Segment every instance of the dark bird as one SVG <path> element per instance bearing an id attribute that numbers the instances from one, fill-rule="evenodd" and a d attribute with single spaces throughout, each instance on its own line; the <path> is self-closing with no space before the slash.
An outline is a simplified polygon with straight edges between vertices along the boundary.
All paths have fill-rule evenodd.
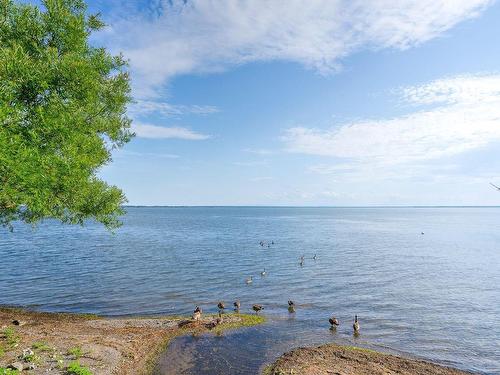
<path id="1" fill-rule="evenodd" d="M 289 300 L 288 303 L 289 306 L 293 306 L 296 304 L 291 300 Z"/>
<path id="2" fill-rule="evenodd" d="M 360 325 L 358 321 L 358 317 L 359 316 L 355 315 L 355 319 L 353 325 L 353 329 L 355 334 L 358 333 L 359 333 L 360 327 Z"/>
<path id="3" fill-rule="evenodd" d="M 330 319 L 329 317 L 329 322 L 332 327 L 332 328 L 338 326 L 339 326 L 339 322 L 337 318 L 333 316 Z"/>
<path id="4" fill-rule="evenodd" d="M 199 321 L 201 318 L 202 313 L 202 309 L 198 306 L 197 305 L 193 313 L 192 318 L 195 321 Z"/>
<path id="5" fill-rule="evenodd" d="M 263 306 L 258 304 L 254 304 L 252 307 L 252 308 L 256 313 L 256 314 L 260 311 L 264 309 L 264 307 Z"/>
<path id="6" fill-rule="evenodd" d="M 239 310 L 241 305 L 239 300 L 236 300 L 233 304 L 233 305 L 235 308 L 235 310 Z"/>
<path id="7" fill-rule="evenodd" d="M 317 255 L 315 254 L 314 253 L 313 260 L 316 260 L 317 259 Z"/>
<path id="8" fill-rule="evenodd" d="M 489 184 L 491 185 L 496 189 L 500 191 L 500 187 L 495 185 L 492 183 Z"/>
<path id="9" fill-rule="evenodd" d="M 266 270 L 265 267 L 261 273 L 261 276 L 265 276 L 266 274 Z"/>
<path id="10" fill-rule="evenodd" d="M 224 302 L 220 301 L 219 301 L 217 305 L 217 306 L 220 310 L 224 310 L 225 309 L 225 305 Z"/>

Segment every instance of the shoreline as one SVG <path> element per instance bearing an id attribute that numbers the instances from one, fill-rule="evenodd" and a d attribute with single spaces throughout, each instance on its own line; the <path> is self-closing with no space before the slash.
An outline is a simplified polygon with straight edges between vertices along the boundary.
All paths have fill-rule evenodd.
<path id="1" fill-rule="evenodd" d="M 217 314 L 207 314 L 198 322 L 193 322 L 190 317 L 174 316 L 142 317 L 104 317 L 92 314 L 83 314 L 40 312 L 11 307 L 0 307 L 0 371 L 9 366 L 24 369 L 18 373 L 41 374 L 70 374 L 71 368 L 76 369 L 72 374 L 93 375 L 144 375 L 152 373 L 157 363 L 158 356 L 166 349 L 173 338 L 189 334 L 200 334 L 210 332 L 218 333 L 228 330 L 260 324 L 266 321 L 264 317 L 256 315 L 229 313 L 224 314 L 222 323 L 216 324 Z"/>
<path id="2" fill-rule="evenodd" d="M 0 370 L 14 364 L 26 370 L 18 373 L 37 374 L 114 375 L 150 375 L 156 368 L 160 354 L 166 350 L 171 340 L 180 336 L 213 332 L 217 334 L 228 330 L 257 325 L 266 322 L 262 315 L 227 313 L 223 315 L 223 323 L 216 324 L 217 314 L 205 314 L 199 322 L 193 322 L 190 317 L 178 316 L 136 316 L 106 317 L 90 314 L 43 312 L 32 311 L 24 308 L 0 306 Z M 262 375 L 282 375 L 286 374 L 321 375 L 336 373 L 348 373 L 354 375 L 395 373 L 410 375 L 467 375 L 472 373 L 421 360 L 378 352 L 368 349 L 330 343 L 314 347 L 300 347 L 283 354 L 273 363 L 264 368 Z M 82 372 L 70 372 L 72 366 L 79 367 Z"/>

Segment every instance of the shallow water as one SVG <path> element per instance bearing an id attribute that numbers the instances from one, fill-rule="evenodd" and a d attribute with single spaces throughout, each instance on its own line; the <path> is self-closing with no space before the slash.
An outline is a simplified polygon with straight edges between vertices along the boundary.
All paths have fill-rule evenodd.
<path id="1" fill-rule="evenodd" d="M 331 341 L 346 342 L 407 354 L 481 373 L 500 373 L 500 208 L 128 208 L 123 227 L 113 236 L 94 224 L 84 228 L 67 227 L 53 222 L 42 223 L 36 231 L 17 225 L 13 234 L 0 229 L 0 257 L 3 266 L 0 275 L 0 304 L 22 305 L 48 311 L 90 312 L 107 315 L 138 314 L 189 314 L 198 303 L 207 311 L 216 311 L 216 302 L 221 299 L 228 304 L 238 297 L 248 313 L 252 303 L 263 303 L 269 322 L 262 326 L 228 333 L 221 337 L 208 336 L 178 338 L 162 358 L 157 372 L 167 374 L 175 373 L 252 374 L 281 353 L 294 347 Z M 362 331 L 360 338 L 352 338 L 350 327 L 355 313 L 360 316 Z M 336 333 L 329 332 L 327 319 L 333 312 L 342 323 Z M 299 305 L 293 317 L 288 315 L 285 304 L 291 298 Z M 260 247 L 259 240 L 276 241 L 271 247 Z M 254 275 L 254 282 L 246 286 L 244 279 Z M 305 255 L 304 266 L 299 265 L 300 255 Z M 261 277 L 259 272 L 265 267 L 268 275 Z"/>

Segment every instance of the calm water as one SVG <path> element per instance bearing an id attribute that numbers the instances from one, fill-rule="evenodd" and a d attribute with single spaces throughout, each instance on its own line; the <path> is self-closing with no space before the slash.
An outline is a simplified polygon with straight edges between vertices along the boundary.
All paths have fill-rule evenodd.
<path id="1" fill-rule="evenodd" d="M 17 226 L 12 234 L 0 228 L 0 304 L 21 305 L 49 311 L 90 312 L 108 315 L 139 314 L 189 314 L 198 303 L 207 311 L 216 311 L 216 302 L 221 299 L 228 304 L 238 297 L 247 311 L 253 303 L 263 303 L 269 322 L 262 326 L 231 332 L 219 337 L 211 335 L 178 338 L 163 356 L 157 370 L 158 374 L 254 374 L 281 353 L 297 346 L 328 342 L 351 343 L 419 357 L 469 370 L 485 373 L 500 373 L 500 208 L 376 208 L 128 208 L 123 227 L 113 236 L 94 224 L 81 229 L 47 222 L 34 231 L 24 226 Z M 357 338 L 352 337 L 350 326 L 355 312 L 361 317 L 362 334 Z M 327 319 L 333 312 L 342 323 L 336 333 L 329 331 Z M 296 314 L 289 315 L 285 308 L 288 298 L 299 304 Z M 269 248 L 259 246 L 259 240 L 276 242 Z M 244 279 L 254 275 L 254 283 L 246 286 Z M 305 265 L 299 266 L 300 255 L 305 255 Z M 260 272 L 265 266 L 268 276 L 261 277 Z"/>

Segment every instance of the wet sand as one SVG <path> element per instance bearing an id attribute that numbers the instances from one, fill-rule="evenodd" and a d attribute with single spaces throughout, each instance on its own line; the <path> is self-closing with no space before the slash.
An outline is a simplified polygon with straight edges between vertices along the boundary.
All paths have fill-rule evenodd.
<path id="1" fill-rule="evenodd" d="M 310 348 L 298 348 L 283 355 L 275 362 L 264 370 L 264 375 L 285 375 L 290 374 L 299 375 L 317 375 L 338 374 L 361 375 L 386 375 L 390 374 L 411 375 L 462 375 L 471 374 L 455 369 L 441 366 L 420 360 L 412 359 L 381 353 L 366 349 L 332 344 L 328 344 Z"/>
<path id="2" fill-rule="evenodd" d="M 212 331 L 217 332 L 262 323 L 265 319 L 259 316 L 240 314 L 224 314 L 222 324 L 216 324 L 216 316 L 210 315 L 203 316 L 201 321 L 195 322 L 183 317 L 105 318 L 92 315 L 45 313 L 35 312 L 19 309 L 0 307 L 0 368 L 15 364 L 29 370 L 29 374 L 66 374 L 71 363 L 78 362 L 80 366 L 85 366 L 95 375 L 128 374 L 132 375 L 149 374 L 156 364 L 158 356 L 166 347 L 172 338 L 182 335 Z"/>

